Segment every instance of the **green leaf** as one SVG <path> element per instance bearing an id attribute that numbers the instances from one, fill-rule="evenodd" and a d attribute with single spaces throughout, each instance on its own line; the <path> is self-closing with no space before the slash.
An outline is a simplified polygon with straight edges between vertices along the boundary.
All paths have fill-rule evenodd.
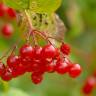
<path id="1" fill-rule="evenodd" d="M 29 0 L 3 0 L 5 3 L 6 4 L 11 7 L 17 10 L 21 10 L 19 9 L 23 10 L 21 9 L 27 9 L 28 7 L 29 2 L 28 4 Z"/>
<path id="2" fill-rule="evenodd" d="M 32 11 L 42 13 L 46 12 L 47 13 L 51 13 L 57 10 L 58 8 L 61 4 L 61 1 L 63 0 L 45 0 L 47 1 L 43 0 L 31 0 L 31 1 L 30 5 L 31 3 L 30 9 L 31 7 Z"/>
<path id="3" fill-rule="evenodd" d="M 47 1 L 43 0 L 4 0 L 5 3 L 10 6 L 18 10 L 23 9 L 23 10 L 26 9 L 30 8 L 33 12 L 40 13 L 52 13 L 56 11 L 59 7 L 61 5 L 61 1 L 63 0 L 45 0 Z"/>
<path id="4" fill-rule="evenodd" d="M 0 96 L 30 96 L 24 92 L 20 90 L 12 88 L 11 90 L 8 91 L 7 93 L 5 93 L 3 92 L 2 95 L 0 95 Z M 1 93 L 0 94 L 1 94 Z"/>

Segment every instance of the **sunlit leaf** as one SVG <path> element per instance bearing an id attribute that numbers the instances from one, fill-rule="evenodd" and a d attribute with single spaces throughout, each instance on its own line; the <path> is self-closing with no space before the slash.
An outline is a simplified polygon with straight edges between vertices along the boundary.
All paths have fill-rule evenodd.
<path id="1" fill-rule="evenodd" d="M 42 13 L 46 12 L 47 13 L 51 13 L 57 10 L 58 8 L 61 4 L 61 0 L 46 0 L 48 1 L 42 0 L 4 0 L 5 3 L 10 6 L 16 9 L 26 9 L 30 8 L 33 12 Z"/>

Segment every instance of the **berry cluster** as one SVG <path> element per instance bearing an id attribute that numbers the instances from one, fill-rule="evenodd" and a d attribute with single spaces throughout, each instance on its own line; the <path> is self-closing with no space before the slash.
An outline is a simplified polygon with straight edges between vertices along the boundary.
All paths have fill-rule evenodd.
<path id="1" fill-rule="evenodd" d="M 59 74 L 63 74 L 67 73 L 71 76 L 69 77 L 75 78 L 80 75 L 80 74 L 82 70 L 81 66 L 79 64 L 75 64 L 71 62 L 68 58 L 68 56 L 70 53 L 70 46 L 68 44 L 62 43 L 63 44 L 59 47 L 61 48 L 55 48 L 48 38 L 50 38 L 43 33 L 45 32 L 40 32 L 36 30 L 33 30 L 34 29 L 30 21 L 30 16 L 25 12 L 26 16 L 26 20 L 28 20 L 29 26 L 29 30 L 30 30 L 27 35 L 29 36 L 26 38 L 28 42 L 20 48 L 19 53 L 18 55 L 15 55 L 13 51 L 10 56 L 7 58 L 7 62 L 6 67 L 2 62 L 1 60 L 0 65 L 0 76 L 3 80 L 8 81 L 9 81 L 13 78 L 15 78 L 21 75 L 22 75 L 27 72 L 31 72 L 32 73 L 31 78 L 33 83 L 36 84 L 40 83 L 43 79 L 43 77 L 44 73 L 48 72 L 49 73 L 57 72 Z M 8 7 L 1 3 L 0 4 L 0 18 L 6 18 L 6 21 L 8 21 L 12 20 L 16 17 L 16 13 L 13 9 Z M 3 35 L 8 37 L 12 35 L 13 31 L 13 26 L 9 23 L 5 23 L 7 24 L 2 25 L 1 31 Z M 36 39 L 34 34 L 38 34 L 39 35 L 44 39 L 48 41 L 47 45 L 46 45 L 42 47 L 37 44 L 35 39 Z M 34 46 L 31 45 L 29 40 L 30 38 L 31 35 L 33 37 L 34 45 Z"/>
<path id="2" fill-rule="evenodd" d="M 12 34 L 14 30 L 12 25 L 11 22 L 13 19 L 16 19 L 16 14 L 15 10 L 9 7 L 8 7 L 2 3 L 0 3 L 0 19 L 4 20 L 4 24 L 1 24 L 0 27 L 1 25 L 0 31 L 1 31 L 3 36 L 8 37 L 10 37 Z M 5 22 L 6 20 L 6 24 Z"/>
<path id="3" fill-rule="evenodd" d="M 19 76 L 22 75 L 27 72 L 31 72 L 32 73 L 31 77 L 32 81 L 34 84 L 38 84 L 43 80 L 43 76 L 45 72 L 51 73 L 56 72 L 63 75 L 63 74 L 67 73 L 73 78 L 75 78 L 80 75 L 80 74 L 82 70 L 81 66 L 78 64 L 74 64 L 69 60 L 67 56 L 69 55 L 70 51 L 70 46 L 64 43 L 63 42 L 60 48 L 55 48 L 52 44 L 48 44 L 43 47 L 39 46 L 34 46 L 33 48 L 30 44 L 26 44 L 21 47 L 19 53 L 19 55 L 17 56 L 13 54 L 10 55 L 7 59 L 7 66 L 3 65 L 5 64 L 0 63 L 0 75 L 3 80 L 7 81 L 11 80 L 11 79 Z"/>
<path id="4" fill-rule="evenodd" d="M 88 77 L 83 87 L 83 93 L 86 94 L 91 94 L 91 93 L 96 86 L 96 72 L 94 72 L 93 76 Z"/>

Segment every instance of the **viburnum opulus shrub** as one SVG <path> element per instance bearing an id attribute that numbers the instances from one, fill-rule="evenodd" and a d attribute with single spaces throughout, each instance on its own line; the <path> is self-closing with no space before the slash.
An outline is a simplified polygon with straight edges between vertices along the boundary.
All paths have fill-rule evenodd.
<path id="1" fill-rule="evenodd" d="M 29 30 L 27 33 L 26 38 L 25 36 L 26 41 L 18 50 L 18 54 L 15 53 L 16 46 L 18 46 L 19 45 L 15 45 L 12 49 L 12 53 L 11 51 L 10 57 L 9 55 L 6 60 L 6 64 L 3 64 L 2 59 L 6 56 L 2 56 L 2 57 L 0 60 L 0 77 L 5 81 L 9 81 L 22 75 L 26 73 L 31 73 L 31 77 L 32 81 L 34 84 L 38 84 L 42 82 L 45 73 L 49 73 L 51 74 L 55 72 L 61 75 L 68 74 L 69 74 L 70 77 L 75 78 L 79 76 L 81 74 L 82 70 L 81 66 L 77 63 L 72 62 L 69 58 L 70 53 L 71 51 L 71 47 L 66 43 L 61 40 L 59 40 L 60 44 L 59 48 L 58 46 L 57 48 L 50 39 L 56 40 L 57 39 L 51 36 L 50 38 L 49 34 L 45 34 L 45 32 L 39 30 L 33 27 L 32 24 L 31 19 L 27 11 L 25 9 L 25 18 L 27 24 L 28 22 L 28 26 L 27 26 Z M 16 16 L 21 13 L 19 11 L 18 13 L 12 8 L 8 7 L 2 3 L 0 3 L 0 18 L 5 18 L 9 20 L 8 23 L 5 22 L 4 25 L 1 26 L 1 31 L 4 36 L 10 37 L 13 33 L 14 28 L 13 27 L 11 23 L 9 23 L 10 19 L 11 20 L 19 18 L 17 17 Z M 39 36 L 47 43 L 42 46 L 38 43 L 37 36 Z M 32 36 L 33 43 L 31 43 L 30 39 Z M 21 14 L 22 18 L 24 15 Z M 39 14 L 41 17 L 43 16 Z M 33 18 L 36 19 L 36 17 Z M 40 19 L 41 21 L 43 20 L 41 19 Z M 46 23 L 47 25 L 47 22 Z"/>

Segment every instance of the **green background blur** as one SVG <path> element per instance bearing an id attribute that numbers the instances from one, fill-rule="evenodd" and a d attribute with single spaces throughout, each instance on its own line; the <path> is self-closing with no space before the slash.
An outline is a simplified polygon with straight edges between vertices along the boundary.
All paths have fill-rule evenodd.
<path id="1" fill-rule="evenodd" d="M 82 85 L 83 87 L 86 78 L 92 74 L 95 69 L 96 71 L 96 0 L 62 0 L 62 4 L 60 8 L 58 9 L 57 13 L 64 22 L 67 29 L 67 31 L 65 35 L 65 41 L 69 43 L 70 44 L 72 48 L 72 52 L 70 56 L 71 60 L 77 62 L 82 65 L 83 71 L 83 72 L 79 78 L 75 79 L 71 79 L 67 74 L 63 76 L 61 76 L 55 73 L 53 74 L 46 74 L 42 83 L 38 85 L 34 85 L 31 80 L 30 78 L 30 74 L 25 74 L 25 75 L 18 78 L 14 79 L 8 83 L 1 81 L 0 84 L 0 96 L 83 96 L 82 89 Z M 8 49 L 9 49 L 12 44 L 18 39 L 19 32 L 15 32 L 16 34 L 10 39 L 6 39 L 1 36 L 0 39 L 0 56 Z M 96 92 L 94 89 L 91 96 L 96 96 Z M 14 25 L 16 26 L 15 23 Z M 17 29 L 16 31 L 18 31 Z M 4 61 L 5 63 L 5 60 Z"/>

